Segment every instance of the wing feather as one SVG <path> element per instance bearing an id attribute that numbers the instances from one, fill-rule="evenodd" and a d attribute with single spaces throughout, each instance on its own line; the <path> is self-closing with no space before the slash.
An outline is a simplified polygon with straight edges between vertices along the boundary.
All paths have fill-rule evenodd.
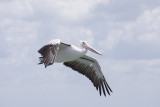
<path id="1" fill-rule="evenodd" d="M 68 46 L 72 46 L 71 45 L 60 42 L 60 40 L 59 39 L 55 39 L 51 41 L 48 43 L 48 44 L 44 46 L 40 49 L 38 51 L 41 55 L 43 57 L 38 58 L 40 59 L 40 63 L 38 64 L 43 64 L 44 62 L 45 68 L 49 65 L 52 65 L 55 61 L 57 54 L 58 51 L 68 47 Z"/>
<path id="2" fill-rule="evenodd" d="M 112 91 L 107 83 L 103 74 L 101 71 L 101 69 L 97 61 L 94 59 L 85 55 L 83 56 L 78 59 L 74 61 L 66 62 L 63 63 L 64 65 L 71 68 L 76 71 L 77 71 L 82 74 L 84 75 L 91 80 L 91 81 L 96 88 L 98 91 L 99 89 L 99 93 L 101 96 L 102 92 L 102 90 L 105 97 L 106 95 L 106 90 L 107 92 L 110 96 L 110 92 L 112 92 Z"/>
<path id="3" fill-rule="evenodd" d="M 43 59 L 43 62 L 46 68 L 49 64 L 53 64 L 57 55 L 57 51 L 58 51 L 59 44 L 58 43 L 56 44 L 51 44 L 43 46 L 38 52 L 42 55 Z"/>

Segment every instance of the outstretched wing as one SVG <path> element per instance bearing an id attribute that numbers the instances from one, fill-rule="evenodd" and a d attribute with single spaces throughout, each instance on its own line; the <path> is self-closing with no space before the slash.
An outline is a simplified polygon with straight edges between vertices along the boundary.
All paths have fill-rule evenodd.
<path id="1" fill-rule="evenodd" d="M 106 81 L 106 80 L 102 72 L 101 73 L 101 69 L 97 61 L 94 59 L 88 56 L 84 55 L 85 56 L 81 57 L 78 59 L 74 61 L 66 62 L 64 62 L 64 65 L 70 67 L 74 70 L 79 72 L 80 73 L 84 75 L 91 80 L 91 81 L 96 88 L 98 91 L 99 89 L 100 96 L 101 94 L 102 89 L 104 94 L 106 97 L 106 90 L 107 92 L 110 96 L 110 92 L 112 92 L 112 91 L 107 82 Z"/>
<path id="2" fill-rule="evenodd" d="M 60 42 L 60 40 L 59 39 L 55 39 L 51 41 L 46 45 L 44 46 L 40 49 L 37 51 L 43 56 L 38 59 L 40 59 L 40 63 L 38 64 L 43 64 L 43 62 L 46 68 L 47 66 L 53 64 L 56 58 L 58 50 L 64 49 L 65 48 L 69 46 L 70 46 L 70 45 Z"/>

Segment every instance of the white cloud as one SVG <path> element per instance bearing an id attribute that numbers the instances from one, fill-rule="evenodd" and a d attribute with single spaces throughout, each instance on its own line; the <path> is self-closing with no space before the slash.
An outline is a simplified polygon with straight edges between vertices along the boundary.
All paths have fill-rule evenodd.
<path id="1" fill-rule="evenodd" d="M 160 63 L 160 59 L 138 59 L 140 60 L 135 59 L 125 60 L 121 59 L 123 60 L 111 59 L 106 59 L 102 61 L 104 62 L 100 64 L 103 64 L 101 65 L 105 67 L 107 64 L 107 71 L 114 72 L 129 73 L 136 73 L 138 72 L 144 74 L 148 72 L 148 73 L 152 73 L 159 74 L 160 72 L 160 66 L 159 68 Z"/>
<path id="2" fill-rule="evenodd" d="M 143 43 L 157 44 L 160 44 L 160 37 L 157 33 L 153 32 L 155 33 L 151 32 L 153 33 L 148 33 L 138 37 L 136 38 Z"/>
<path id="3" fill-rule="evenodd" d="M 15 66 L 21 65 L 23 61 L 27 61 L 26 62 L 30 61 L 30 57 L 29 59 L 28 56 L 29 50 L 35 47 L 33 44 L 36 42 L 37 36 L 37 30 L 39 26 L 39 23 L 37 22 L 30 22 L 21 20 L 5 19 L 1 21 L 4 21 L 5 23 L 0 24 L 3 31 L 1 33 L 1 47 L 0 47 L 2 51 L 2 55 L 6 57 L 2 57 L 2 60 L 1 58 L 0 63 L 6 65 L 4 66 L 11 65 L 17 65 Z"/>
<path id="4" fill-rule="evenodd" d="M 116 21 L 114 24 L 114 22 L 110 25 L 114 25 L 113 29 L 110 31 L 109 32 L 106 38 L 106 40 L 100 43 L 101 46 L 104 45 L 102 46 L 106 45 L 105 49 L 108 50 L 112 50 L 117 46 L 119 45 L 121 41 L 126 41 L 131 43 L 136 42 L 144 44 L 151 44 L 156 45 L 160 44 L 160 35 L 159 37 L 160 31 L 160 7 L 157 7 L 151 10 L 146 10 L 136 19 L 138 20 L 133 21 L 119 22 L 117 23 Z"/>
<path id="5" fill-rule="evenodd" d="M 112 50 L 118 43 L 122 38 L 120 38 L 124 36 L 122 35 L 124 35 L 122 30 L 115 30 L 117 31 L 112 31 L 108 34 L 107 39 L 103 42 L 105 43 L 100 43 L 100 44 L 103 48 L 105 45 L 105 49 L 110 50 Z"/>
<path id="6" fill-rule="evenodd" d="M 73 27 L 62 26 L 64 27 L 60 26 L 62 27 L 56 29 L 55 34 L 56 32 L 56 38 L 60 38 L 62 41 L 63 43 L 63 41 L 67 43 L 71 43 L 76 44 L 80 43 L 80 40 L 85 40 L 89 42 L 91 45 L 94 40 L 93 35 L 91 34 L 93 34 L 91 30 L 82 26 L 76 27 L 77 26 Z"/>
<path id="7" fill-rule="evenodd" d="M 37 28 L 39 25 L 39 23 L 35 22 L 30 22 L 18 21 L 14 20 L 13 22 L 13 20 L 8 24 L 11 26 L 8 26 L 5 33 L 4 32 L 5 36 L 4 34 L 4 40 L 8 43 L 17 43 L 18 46 L 18 44 L 22 44 L 24 43 L 34 41 L 32 40 L 36 39 L 36 34 Z"/>
<path id="8" fill-rule="evenodd" d="M 146 10 L 142 16 L 138 19 L 137 23 L 142 27 L 141 30 L 143 30 L 143 34 L 138 36 L 137 38 L 139 38 L 137 39 L 143 42 L 147 42 L 153 44 L 160 44 L 160 38 L 159 33 L 160 35 L 160 29 L 159 31 L 160 27 L 160 7 L 158 7 L 152 10 Z"/>
<path id="9" fill-rule="evenodd" d="M 7 18 L 5 17 L 10 18 L 12 17 L 12 19 L 15 18 L 21 18 L 26 17 L 33 14 L 33 12 L 34 14 L 33 9 L 29 1 L 27 0 L 22 0 L 24 1 L 20 0 L 8 0 L 10 1 L 2 2 L 0 4 L 0 10 L 1 18 Z"/>
<path id="10" fill-rule="evenodd" d="M 2 0 L 0 2 L 0 36 L 1 34 L 0 43 L 0 48 L 1 52 L 0 57 L 0 93 L 3 99 L 1 97 L 0 104 L 5 107 L 10 106 L 40 106 L 48 104 L 50 106 L 58 106 L 56 105 L 65 106 L 77 105 L 81 107 L 84 106 L 111 106 L 109 107 L 120 105 L 127 107 L 130 105 L 134 107 L 138 105 L 147 107 L 148 104 L 160 105 L 158 101 L 159 97 L 157 92 L 160 88 L 157 84 L 159 83 L 159 73 L 160 69 L 159 48 L 160 40 L 159 42 L 160 26 L 160 8 L 155 5 L 159 3 L 159 1 L 152 4 L 153 1 L 135 1 L 131 2 L 124 0 L 120 1 L 116 0 L 112 1 L 106 0 Z M 58 38 L 67 43 L 78 45 L 80 39 L 88 41 L 92 46 L 101 40 L 100 47 L 104 53 L 102 56 L 95 56 L 99 62 L 102 68 L 102 72 L 105 74 L 106 78 L 114 93 L 109 97 L 107 97 L 108 102 L 106 102 L 106 98 L 97 96 L 98 94 L 88 79 L 85 77 L 60 64 L 56 64 L 45 69 L 43 65 L 37 66 L 39 54 L 37 52 L 38 49 L 50 40 L 56 38 Z M 127 56 L 129 53 L 132 59 L 122 58 Z M 86 101 L 84 103 L 78 102 L 82 100 Z M 147 3 L 152 5 L 152 9 L 147 4 Z M 120 56 L 120 58 L 114 57 L 114 55 Z M 84 89 L 88 93 L 84 95 Z M 139 99 L 135 100 L 138 94 Z M 77 95 L 79 99 L 74 99 Z M 149 96 L 149 100 L 144 99 Z M 16 101 L 22 101 L 20 104 Z M 140 52 L 140 57 L 137 57 Z M 147 94 L 144 94 L 144 89 Z M 144 59 L 140 58 L 146 56 Z M 143 105 L 141 101 L 145 102 Z M 89 104 L 93 101 L 92 105 Z M 60 104 L 60 102 L 65 102 Z"/>
<path id="11" fill-rule="evenodd" d="M 33 0 L 35 1 L 31 1 L 33 5 L 34 6 L 36 7 L 35 11 L 41 11 L 40 15 L 41 14 L 47 15 L 46 14 L 46 13 L 50 16 L 55 17 L 55 16 L 64 21 L 66 20 L 75 21 L 77 21 L 82 20 L 91 16 L 90 11 L 94 9 L 95 8 L 97 4 L 102 3 L 108 3 L 108 0 L 46 0 L 38 2 L 40 1 L 38 0 Z"/>
<path id="12" fill-rule="evenodd" d="M 144 40 L 145 41 L 147 42 L 148 41 L 153 44 L 157 43 L 159 42 L 160 44 L 159 40 L 158 42 L 156 42 L 159 37 L 158 34 L 159 36 L 160 32 L 158 29 L 160 29 L 160 7 L 157 7 L 151 10 L 148 10 L 144 11 L 142 15 L 138 17 L 136 21 L 134 22 L 128 23 L 130 24 L 126 26 L 129 26 L 129 29 L 123 29 L 126 30 L 130 30 L 128 31 L 132 32 L 132 38 L 129 39 L 136 39 L 137 41 L 140 40 L 140 42 Z M 125 27 L 125 23 L 123 26 Z M 149 40 L 150 38 L 150 42 Z"/>

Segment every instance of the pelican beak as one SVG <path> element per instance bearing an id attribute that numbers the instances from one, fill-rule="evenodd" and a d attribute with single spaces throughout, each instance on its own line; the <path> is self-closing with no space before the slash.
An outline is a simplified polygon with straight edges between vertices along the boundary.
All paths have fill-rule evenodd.
<path id="1" fill-rule="evenodd" d="M 91 50 L 90 51 L 99 55 L 103 55 L 102 54 L 92 47 L 87 44 L 84 46 L 87 50 Z"/>

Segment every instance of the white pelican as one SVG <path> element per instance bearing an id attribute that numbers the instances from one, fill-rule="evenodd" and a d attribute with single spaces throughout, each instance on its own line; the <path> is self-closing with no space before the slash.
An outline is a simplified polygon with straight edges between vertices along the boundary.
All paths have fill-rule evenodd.
<path id="1" fill-rule="evenodd" d="M 78 47 L 68 44 L 62 43 L 59 39 L 55 39 L 51 41 L 46 45 L 44 46 L 39 50 L 37 51 L 43 56 L 38 59 L 40 59 L 40 63 L 38 64 L 43 64 L 44 62 L 45 67 L 46 67 L 53 64 L 55 62 L 59 63 L 63 63 L 65 66 L 69 67 L 78 72 L 84 75 L 91 80 L 91 81 L 96 88 L 99 91 L 101 97 L 101 92 L 103 89 L 103 93 L 105 97 L 106 95 L 106 90 L 109 95 L 110 95 L 111 89 L 106 81 L 106 80 L 97 61 L 96 60 L 96 59 L 90 57 L 84 54 L 88 53 L 87 52 L 87 50 L 89 50 L 99 55 L 103 55 L 102 54 L 93 48 L 84 41 L 81 41 L 80 47 Z"/>

